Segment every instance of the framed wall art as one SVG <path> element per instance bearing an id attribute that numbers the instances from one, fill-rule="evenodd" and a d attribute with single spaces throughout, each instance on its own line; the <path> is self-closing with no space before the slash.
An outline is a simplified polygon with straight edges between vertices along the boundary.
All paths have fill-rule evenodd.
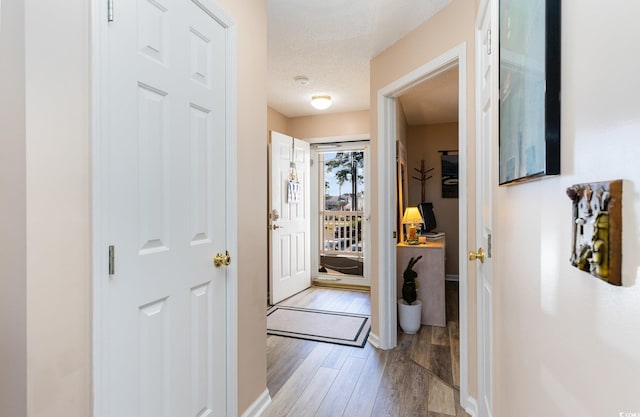
<path id="1" fill-rule="evenodd" d="M 458 154 L 448 154 L 452 151 L 439 151 L 442 153 L 441 158 L 442 186 L 441 184 L 442 198 L 458 198 L 458 188 L 459 180 L 458 175 L 459 171 L 458 166 Z"/>
<path id="2" fill-rule="evenodd" d="M 500 120 L 499 133 L 499 185 L 508 185 L 560 173 L 560 0 L 500 0 L 499 39 Z"/>

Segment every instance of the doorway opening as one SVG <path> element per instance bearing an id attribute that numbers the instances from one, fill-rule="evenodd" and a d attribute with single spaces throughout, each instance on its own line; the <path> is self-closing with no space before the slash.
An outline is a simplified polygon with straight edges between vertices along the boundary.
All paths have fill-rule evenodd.
<path id="1" fill-rule="evenodd" d="M 369 178 L 369 145 L 367 141 L 312 144 L 312 160 L 316 162 L 312 168 L 311 181 L 313 198 L 311 202 L 313 215 L 311 231 L 312 247 L 312 277 L 315 284 L 335 285 L 364 288 L 368 289 L 370 285 L 369 270 L 369 196 L 368 188 Z"/>
<path id="2" fill-rule="evenodd" d="M 458 70 L 458 153 L 459 157 L 458 210 L 459 232 L 457 238 L 462 248 L 466 247 L 467 237 L 467 93 L 467 79 L 466 44 L 463 43 L 403 76 L 377 91 L 378 133 L 378 229 L 378 288 L 378 304 L 379 320 L 378 335 L 373 335 L 370 339 L 382 348 L 389 349 L 397 346 L 397 293 L 395 276 L 397 272 L 396 243 L 392 233 L 397 230 L 396 221 L 397 201 L 386 197 L 393 194 L 397 186 L 396 178 L 397 100 L 401 95 L 417 85 L 457 66 Z M 473 402 L 468 393 L 468 317 L 467 308 L 468 289 L 467 262 L 464 250 L 460 250 L 458 259 L 459 277 L 460 394 L 462 407 L 469 409 Z"/>

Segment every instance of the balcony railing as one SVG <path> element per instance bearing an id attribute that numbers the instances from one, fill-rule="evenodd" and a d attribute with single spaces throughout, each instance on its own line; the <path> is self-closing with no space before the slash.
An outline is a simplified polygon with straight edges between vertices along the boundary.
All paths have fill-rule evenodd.
<path id="1" fill-rule="evenodd" d="M 320 253 L 322 262 L 328 268 L 336 270 L 331 263 L 343 263 L 334 261 L 340 257 L 353 259 L 361 263 L 364 256 L 364 211 L 321 211 L 320 215 L 321 225 L 321 232 Z M 341 272 L 349 273 L 346 270 Z"/>

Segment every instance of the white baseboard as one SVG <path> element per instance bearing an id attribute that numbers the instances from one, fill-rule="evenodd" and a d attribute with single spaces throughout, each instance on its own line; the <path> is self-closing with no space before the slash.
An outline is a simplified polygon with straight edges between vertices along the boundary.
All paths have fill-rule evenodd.
<path id="1" fill-rule="evenodd" d="M 467 396 L 466 404 L 462 404 L 463 407 L 468 414 L 473 417 L 477 417 L 478 415 L 478 407 L 476 399 L 471 396 Z"/>
<path id="2" fill-rule="evenodd" d="M 445 276 L 445 280 L 448 281 L 453 281 L 458 282 L 459 280 L 459 275 L 457 274 L 446 274 Z"/>
<path id="3" fill-rule="evenodd" d="M 241 417 L 259 417 L 263 414 L 267 407 L 271 402 L 271 398 L 268 389 L 265 390 L 248 408 L 242 415 Z"/>
<path id="4" fill-rule="evenodd" d="M 380 345 L 379 336 L 371 332 L 370 333 L 368 338 L 368 342 L 374 347 L 379 349 L 380 347 Z"/>

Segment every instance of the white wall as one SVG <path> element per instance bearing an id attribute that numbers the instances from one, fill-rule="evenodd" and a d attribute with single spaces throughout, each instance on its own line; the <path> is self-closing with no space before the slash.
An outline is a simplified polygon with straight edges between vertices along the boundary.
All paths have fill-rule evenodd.
<path id="1" fill-rule="evenodd" d="M 640 57 L 637 52 L 637 42 L 640 37 L 640 3 L 629 1 L 563 0 L 562 6 L 562 175 L 536 182 L 497 189 L 495 196 L 496 217 L 494 221 L 495 361 L 495 416 L 616 417 L 622 412 L 640 413 L 640 167 L 638 160 L 640 153 Z M 623 194 L 623 287 L 614 287 L 572 267 L 569 263 L 572 209 L 564 190 L 571 184 L 619 178 L 625 179 Z"/>

